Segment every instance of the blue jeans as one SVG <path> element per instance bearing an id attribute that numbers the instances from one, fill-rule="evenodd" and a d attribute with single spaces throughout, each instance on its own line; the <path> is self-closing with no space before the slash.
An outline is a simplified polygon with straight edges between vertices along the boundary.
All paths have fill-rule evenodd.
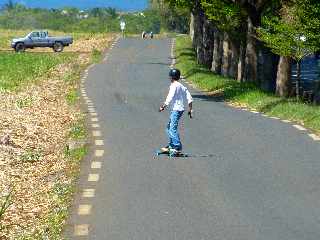
<path id="1" fill-rule="evenodd" d="M 179 121 L 183 114 L 183 111 L 171 111 L 170 116 L 169 122 L 167 126 L 167 133 L 169 141 L 169 147 L 176 150 L 181 151 L 182 149 L 182 145 L 180 139 L 180 137 L 178 131 L 178 127 Z"/>

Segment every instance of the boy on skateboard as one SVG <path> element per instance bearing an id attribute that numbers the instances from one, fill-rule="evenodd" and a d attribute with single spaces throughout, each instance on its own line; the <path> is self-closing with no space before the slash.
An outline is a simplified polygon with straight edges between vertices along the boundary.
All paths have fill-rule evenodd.
<path id="1" fill-rule="evenodd" d="M 168 146 L 161 148 L 161 153 L 169 153 L 172 155 L 177 155 L 181 154 L 182 149 L 182 145 L 178 131 L 178 127 L 179 121 L 183 114 L 185 110 L 185 104 L 187 103 L 189 107 L 188 115 L 192 119 L 192 104 L 193 100 L 191 95 L 187 88 L 185 87 L 179 82 L 181 73 L 178 69 L 170 69 L 169 75 L 171 82 L 170 89 L 168 94 L 166 100 L 162 106 L 160 107 L 159 112 L 163 111 L 169 106 L 171 110 L 169 121 L 167 128 L 167 133 L 169 141 Z"/>

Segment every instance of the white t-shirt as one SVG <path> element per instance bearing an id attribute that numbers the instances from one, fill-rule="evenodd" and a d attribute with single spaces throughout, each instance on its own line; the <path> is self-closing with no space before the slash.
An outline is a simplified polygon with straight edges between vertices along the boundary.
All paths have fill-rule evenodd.
<path id="1" fill-rule="evenodd" d="M 126 23 L 125 22 L 121 22 L 120 24 L 121 30 L 124 30 L 126 25 Z"/>
<path id="2" fill-rule="evenodd" d="M 183 86 L 180 82 L 176 81 L 175 80 L 172 84 L 171 82 L 169 93 L 166 99 L 165 104 L 165 105 L 170 106 L 171 110 L 176 111 L 184 111 L 185 109 L 184 107 L 186 103 L 189 104 L 194 101 L 193 100 L 192 97 L 190 93 L 187 88 Z"/>

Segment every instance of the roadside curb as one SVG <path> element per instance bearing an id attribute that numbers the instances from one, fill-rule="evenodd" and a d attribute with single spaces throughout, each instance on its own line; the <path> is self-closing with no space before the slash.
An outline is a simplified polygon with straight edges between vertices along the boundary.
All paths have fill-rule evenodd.
<path id="1" fill-rule="evenodd" d="M 78 191 L 81 195 L 76 211 L 77 219 L 77 223 L 73 223 L 72 235 L 72 239 L 76 239 L 90 236 L 90 231 L 91 225 L 87 221 L 87 217 L 93 212 L 94 206 L 90 204 L 91 200 L 96 197 L 96 192 L 95 185 L 99 182 L 100 178 L 100 171 L 103 166 L 102 157 L 105 155 L 103 135 L 102 131 L 100 130 L 99 117 L 94 104 L 87 94 L 84 84 L 88 77 L 90 69 L 96 65 L 92 63 L 84 72 L 81 78 L 80 90 L 81 94 L 82 101 L 85 106 L 85 110 L 87 118 L 88 131 L 90 135 L 88 143 L 91 149 L 92 155 L 86 158 L 91 161 L 89 163 L 90 169 L 87 178 L 86 182 L 83 187 Z M 105 51 L 105 55 L 102 61 L 103 63 L 107 62 L 110 56 L 110 51 L 115 47 L 121 37 L 117 35 L 112 41 L 112 43 L 109 48 Z"/>

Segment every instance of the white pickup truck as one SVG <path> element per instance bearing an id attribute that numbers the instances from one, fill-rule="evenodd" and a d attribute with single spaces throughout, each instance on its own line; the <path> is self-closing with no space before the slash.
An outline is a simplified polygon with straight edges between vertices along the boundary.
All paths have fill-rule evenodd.
<path id="1" fill-rule="evenodd" d="M 13 39 L 11 43 L 11 47 L 17 52 L 21 52 L 26 51 L 24 50 L 28 48 L 43 47 L 48 47 L 52 48 L 55 52 L 62 52 L 65 46 L 68 46 L 73 43 L 73 39 L 71 36 L 55 37 L 50 37 L 48 33 L 48 31 L 33 31 L 23 38 L 17 38 Z"/>

